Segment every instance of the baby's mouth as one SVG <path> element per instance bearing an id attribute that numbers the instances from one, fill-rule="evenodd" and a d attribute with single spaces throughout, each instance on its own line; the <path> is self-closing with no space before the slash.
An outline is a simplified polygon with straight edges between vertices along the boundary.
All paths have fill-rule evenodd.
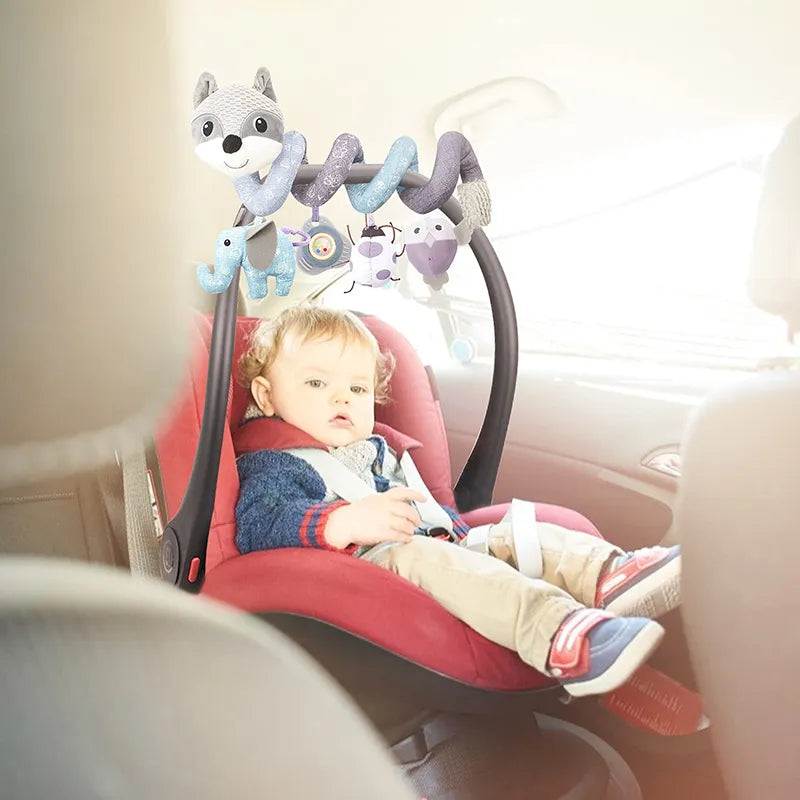
<path id="1" fill-rule="evenodd" d="M 330 420 L 330 424 L 331 424 L 337 427 L 352 427 L 352 422 L 348 415 L 344 414 L 338 414 Z"/>

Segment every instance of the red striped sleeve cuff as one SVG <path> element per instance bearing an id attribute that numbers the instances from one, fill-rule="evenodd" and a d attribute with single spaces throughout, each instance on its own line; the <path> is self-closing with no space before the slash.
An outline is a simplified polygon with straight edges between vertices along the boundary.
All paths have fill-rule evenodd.
<path id="1" fill-rule="evenodd" d="M 347 501 L 336 501 L 336 502 L 325 504 L 316 516 L 313 522 L 314 528 L 314 536 L 318 547 L 344 553 L 351 554 L 357 550 L 360 545 L 352 544 L 344 548 L 339 548 L 332 545 L 326 540 L 325 531 L 331 513 L 342 506 L 347 505 Z"/>

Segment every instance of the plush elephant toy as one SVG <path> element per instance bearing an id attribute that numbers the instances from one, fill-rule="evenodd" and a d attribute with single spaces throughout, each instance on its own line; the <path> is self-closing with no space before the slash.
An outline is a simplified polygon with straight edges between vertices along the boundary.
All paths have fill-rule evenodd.
<path id="1" fill-rule="evenodd" d="M 217 236 L 213 269 L 204 263 L 197 266 L 197 281 L 206 292 L 220 293 L 226 290 L 230 284 L 236 268 L 241 266 L 247 278 L 250 296 L 255 301 L 268 295 L 267 279 L 271 274 L 276 280 L 275 295 L 280 296 L 288 295 L 294 279 L 296 265 L 292 240 L 276 228 L 275 223 L 259 220 L 250 225 L 225 229 Z"/>

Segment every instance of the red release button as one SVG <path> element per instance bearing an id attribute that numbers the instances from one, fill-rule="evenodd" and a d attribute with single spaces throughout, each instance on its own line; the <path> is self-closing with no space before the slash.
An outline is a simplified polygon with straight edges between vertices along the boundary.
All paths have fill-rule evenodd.
<path id="1" fill-rule="evenodd" d="M 192 559 L 188 575 L 188 582 L 194 582 L 197 578 L 200 567 L 200 560 L 198 556 Z"/>

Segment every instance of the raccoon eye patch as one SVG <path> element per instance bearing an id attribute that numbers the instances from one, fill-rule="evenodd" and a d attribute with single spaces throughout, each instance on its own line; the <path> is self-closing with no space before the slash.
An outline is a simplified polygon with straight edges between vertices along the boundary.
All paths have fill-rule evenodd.
<path id="1" fill-rule="evenodd" d="M 207 137 L 210 136 L 213 131 L 214 127 L 213 122 L 208 119 L 204 124 L 202 128 L 203 135 Z"/>
<path id="2" fill-rule="evenodd" d="M 256 109 L 242 119 L 238 133 L 242 141 L 250 137 L 260 137 L 264 139 L 271 139 L 280 144 L 284 134 L 282 120 L 272 115 L 268 109 L 261 107 Z M 220 128 L 220 123 L 216 124 L 215 135 Z"/>

